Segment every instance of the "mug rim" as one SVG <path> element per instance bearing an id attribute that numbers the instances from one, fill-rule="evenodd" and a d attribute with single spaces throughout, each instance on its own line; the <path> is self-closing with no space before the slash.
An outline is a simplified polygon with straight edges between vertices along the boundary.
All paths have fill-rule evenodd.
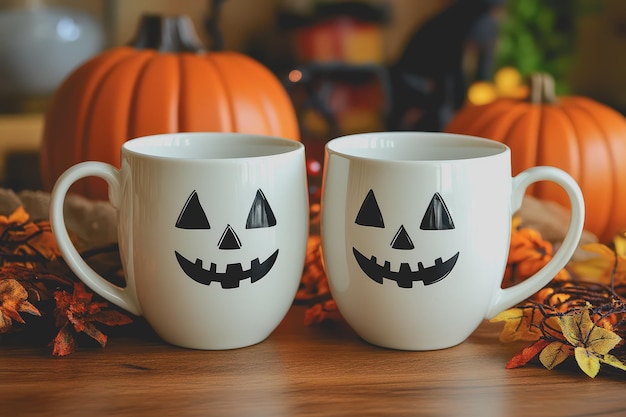
<path id="1" fill-rule="evenodd" d="M 204 131 L 200 132 L 173 132 L 133 137 L 122 144 L 121 151 L 139 158 L 171 160 L 196 160 L 200 161 L 217 160 L 238 160 L 254 158 L 263 158 L 287 154 L 303 150 L 304 146 L 302 141 L 269 135 L 239 132 L 215 132 Z M 237 141 L 237 151 L 227 156 L 198 155 L 194 156 L 163 152 L 177 148 L 181 149 L 189 144 L 189 140 L 196 142 L 205 141 L 221 142 L 233 145 L 229 142 Z"/>
<path id="2" fill-rule="evenodd" d="M 327 153 L 341 156 L 347 159 L 399 163 L 426 163 L 452 161 L 467 161 L 493 157 L 510 153 L 510 148 L 504 143 L 490 139 L 471 135 L 442 132 L 410 131 L 383 131 L 377 132 L 358 133 L 336 137 L 326 143 L 325 148 Z M 404 143 L 428 140 L 432 143 L 444 140 L 454 140 L 468 148 L 482 151 L 473 155 L 463 154 L 452 157 L 424 158 L 412 158 L 408 157 L 392 158 L 371 154 L 366 155 L 364 151 L 388 148 L 383 142 L 391 141 Z M 437 148 L 442 150 L 446 147 L 437 146 Z"/>

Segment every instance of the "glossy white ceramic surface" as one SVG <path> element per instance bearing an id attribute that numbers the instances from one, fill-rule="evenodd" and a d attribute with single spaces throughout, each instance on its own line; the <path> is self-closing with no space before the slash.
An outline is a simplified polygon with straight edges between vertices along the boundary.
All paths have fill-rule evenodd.
<path id="1" fill-rule="evenodd" d="M 52 227 L 64 256 L 77 275 L 90 287 L 108 300 L 133 313 L 142 315 L 164 340 L 179 346 L 203 349 L 227 349 L 247 346 L 264 340 L 280 322 L 293 302 L 303 268 L 308 232 L 308 206 L 304 149 L 301 143 L 285 139 L 234 133 L 184 133 L 152 136 L 129 141 L 123 146 L 121 169 L 97 162 L 86 162 L 73 167 L 60 177 L 52 193 L 51 214 Z M 67 237 L 62 212 L 63 199 L 70 185 L 80 178 L 91 175 L 103 177 L 109 184 L 110 200 L 119 211 L 119 236 L 120 252 L 127 280 L 126 289 L 111 285 L 85 264 Z"/>
<path id="2" fill-rule="evenodd" d="M 563 171 L 550 167 L 531 168 L 512 179 L 510 164 L 510 150 L 503 144 L 486 139 L 440 133 L 388 132 L 353 135 L 333 140 L 327 144 L 323 182 L 321 227 L 323 256 L 332 294 L 342 315 L 362 338 L 376 345 L 405 350 L 429 350 L 449 347 L 464 341 L 482 321 L 523 300 L 546 285 L 571 257 L 582 233 L 584 210 L 581 192 L 573 179 Z M 500 286 L 507 260 L 512 215 L 520 206 L 526 188 L 531 182 L 549 180 L 560 184 L 568 193 L 572 206 L 572 216 L 569 232 L 558 254 L 544 269 L 522 284 L 502 291 Z"/>

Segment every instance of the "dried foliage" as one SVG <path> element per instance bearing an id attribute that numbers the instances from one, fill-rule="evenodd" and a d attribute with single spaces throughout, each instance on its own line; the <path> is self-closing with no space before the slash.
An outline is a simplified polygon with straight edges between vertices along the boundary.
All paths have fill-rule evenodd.
<path id="1" fill-rule="evenodd" d="M 131 319 L 102 300 L 93 300 L 94 296 L 79 281 L 63 261 L 48 221 L 30 221 L 28 213 L 22 207 L 18 207 L 10 216 L 0 216 L 0 334 L 35 332 L 51 334 L 52 354 L 59 356 L 69 355 L 77 348 L 77 334 L 84 334 L 95 340 L 102 346 L 106 345 L 107 337 L 96 327 L 95 323 L 111 326 L 130 324 Z M 83 256 L 89 257 L 89 253 L 84 253 Z"/>
<path id="2" fill-rule="evenodd" d="M 619 234 L 611 245 L 597 243 L 585 245 L 581 248 L 590 254 L 585 260 L 572 260 L 568 265 L 549 285 L 521 304 L 498 315 L 492 321 L 505 323 L 499 339 L 504 342 L 526 341 L 534 342 L 511 359 L 506 368 L 516 368 L 524 365 L 536 358 L 548 369 L 552 369 L 572 357 L 584 373 L 593 378 L 599 373 L 602 364 L 621 371 L 626 371 L 626 347 L 623 340 L 626 335 L 626 236 Z M 508 277 L 511 283 L 521 282 L 533 273 L 512 264 L 512 258 L 521 263 L 534 258 L 532 253 L 538 246 L 527 243 L 516 248 L 512 246 L 509 266 L 512 270 L 526 272 Z M 531 240 L 527 229 L 521 228 L 518 224 L 513 231 L 512 240 Z M 515 253 L 516 249 L 527 254 Z M 542 238 L 536 234 L 533 240 Z"/>
<path id="3" fill-rule="evenodd" d="M 300 284 L 300 287 L 296 295 L 296 302 L 309 306 L 305 312 L 305 317 L 304 321 L 305 325 L 312 325 L 321 323 L 325 321 L 331 321 L 339 319 L 341 317 L 334 300 L 331 295 L 330 290 L 322 262 L 321 249 L 321 241 L 319 233 L 319 225 L 320 221 L 321 207 L 319 203 L 313 203 L 310 207 L 310 218 L 309 220 L 312 232 L 308 241 L 307 251 L 303 273 Z"/>

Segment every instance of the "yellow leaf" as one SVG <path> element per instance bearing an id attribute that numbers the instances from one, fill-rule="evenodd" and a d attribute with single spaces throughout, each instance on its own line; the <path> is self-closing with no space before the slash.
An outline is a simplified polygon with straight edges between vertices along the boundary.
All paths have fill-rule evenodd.
<path id="1" fill-rule="evenodd" d="M 606 354 L 616 346 L 622 339 L 622 338 L 612 331 L 597 326 L 593 328 L 588 336 L 586 344 L 587 349 L 595 353 L 602 355 Z"/>
<path id="2" fill-rule="evenodd" d="M 28 222 L 29 216 L 23 206 L 18 206 L 8 217 L 4 216 L 0 216 L 2 223 L 7 222 L 7 223 L 22 224 Z"/>
<path id="3" fill-rule="evenodd" d="M 626 256 L 626 234 L 622 233 L 623 234 L 616 235 L 613 240 L 613 241 L 615 248 L 616 253 L 621 257 Z"/>
<path id="4" fill-rule="evenodd" d="M 599 254 L 599 257 L 594 257 L 581 261 L 571 261 L 568 266 L 574 275 L 590 281 L 601 283 L 605 285 L 609 285 L 614 274 L 616 282 L 623 281 L 626 279 L 626 259 L 625 255 L 626 247 L 626 237 L 623 238 L 615 237 L 616 251 L 605 245 L 600 243 L 594 243 L 581 246 L 581 248 L 591 253 Z M 617 267 L 615 267 L 616 257 L 617 255 Z"/>
<path id="5" fill-rule="evenodd" d="M 607 259 L 614 258 L 615 252 L 610 248 L 604 244 L 600 243 L 591 243 L 587 244 L 581 245 L 581 249 L 591 252 L 596 253 Z"/>
<path id="6" fill-rule="evenodd" d="M 518 230 L 521 227 L 522 221 L 521 217 L 517 216 L 514 216 L 512 219 L 511 227 L 512 231 Z"/>
<path id="7" fill-rule="evenodd" d="M 569 346 L 557 341 L 551 343 L 542 350 L 539 356 L 539 360 L 546 368 L 550 370 L 564 361 L 567 357 L 571 355 L 572 350 L 571 346 Z"/>
<path id="8" fill-rule="evenodd" d="M 512 308 L 499 313 L 498 315 L 491 319 L 491 322 L 504 322 L 504 327 L 500 335 L 500 341 L 507 343 L 517 341 L 536 341 L 542 336 L 541 332 L 537 327 L 532 325 L 534 316 L 533 315 L 533 309 Z"/>
<path id="9" fill-rule="evenodd" d="M 626 371 L 626 364 L 622 362 L 616 357 L 612 355 L 608 354 L 603 356 L 600 360 L 601 362 L 619 369 Z"/>
<path id="10" fill-rule="evenodd" d="M 595 257 L 581 261 L 572 261 L 569 266 L 573 274 L 579 277 L 583 277 L 588 280 L 593 280 L 596 282 L 607 282 L 610 278 L 610 272 L 612 269 L 614 262 L 602 256 L 598 257 Z"/>
<path id="11" fill-rule="evenodd" d="M 586 346 L 586 342 L 587 336 L 590 332 L 594 324 L 591 320 L 589 314 L 588 309 L 584 308 L 571 314 L 564 315 L 559 317 L 559 322 L 564 336 L 570 344 L 576 347 L 579 346 Z"/>
<path id="12" fill-rule="evenodd" d="M 561 328 L 558 317 L 554 316 L 549 316 L 551 317 L 546 318 L 544 322 L 543 330 L 547 335 L 556 339 L 562 339 L 562 333 Z"/>
<path id="13" fill-rule="evenodd" d="M 574 313 L 559 317 L 559 322 L 564 336 L 570 344 L 576 347 L 583 347 L 592 353 L 602 355 L 606 354 L 618 344 L 622 340 L 620 336 L 609 330 L 595 325 L 590 317 L 588 308 L 584 308 Z"/>
<path id="14" fill-rule="evenodd" d="M 593 379 L 598 374 L 600 367 L 600 362 L 599 358 L 589 351 L 583 347 L 576 347 L 574 352 L 576 360 L 580 368 L 589 376 Z"/>
<path id="15" fill-rule="evenodd" d="M 0 215 L 0 234 L 4 232 L 10 225 L 21 225 L 27 222 L 29 218 L 28 214 L 25 210 L 23 206 L 20 206 L 15 209 L 13 213 L 8 216 Z"/>

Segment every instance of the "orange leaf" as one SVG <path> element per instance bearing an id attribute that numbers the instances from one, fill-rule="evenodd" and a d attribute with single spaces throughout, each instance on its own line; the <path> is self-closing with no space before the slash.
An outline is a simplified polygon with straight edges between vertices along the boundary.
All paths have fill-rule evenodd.
<path id="1" fill-rule="evenodd" d="M 552 259 L 553 255 L 553 245 L 548 241 L 544 240 L 539 232 L 533 229 L 520 227 L 519 222 L 514 219 L 511 236 L 507 264 L 503 281 L 503 287 L 509 287 L 526 279 L 538 271 Z M 558 279 L 568 279 L 569 275 L 566 270 L 562 270 L 557 276 Z"/>
<path id="2" fill-rule="evenodd" d="M 20 323 L 25 323 L 19 313 L 23 312 L 38 316 L 42 315 L 37 308 L 28 301 L 28 293 L 24 287 L 15 279 L 2 279 L 0 282 L 0 333 L 4 333 L 9 331 L 14 320 Z"/>
<path id="3" fill-rule="evenodd" d="M 305 325 L 317 324 L 327 320 L 337 319 L 340 315 L 337 307 L 335 301 L 331 299 L 324 302 L 314 304 L 312 307 L 308 308 L 305 312 L 305 320 L 304 318 Z"/>
<path id="4" fill-rule="evenodd" d="M 7 226 L 11 225 L 20 224 L 24 224 L 29 220 L 29 216 L 23 206 L 20 206 L 15 209 L 13 213 L 8 216 L 0 215 L 0 235 L 2 235 L 6 229 Z"/>
<path id="5" fill-rule="evenodd" d="M 51 261 L 62 255 L 53 234 L 50 225 L 48 221 L 43 221 L 34 224 L 39 228 L 40 233 L 32 236 L 28 241 L 28 246 L 47 260 Z"/>
<path id="6" fill-rule="evenodd" d="M 541 319 L 541 315 L 535 313 L 533 308 L 512 308 L 502 312 L 492 319 L 491 322 L 504 322 L 504 327 L 500 335 L 500 341 L 507 343 L 520 340 L 525 341 L 535 341 L 539 339 L 543 333 L 534 325 Z"/>

